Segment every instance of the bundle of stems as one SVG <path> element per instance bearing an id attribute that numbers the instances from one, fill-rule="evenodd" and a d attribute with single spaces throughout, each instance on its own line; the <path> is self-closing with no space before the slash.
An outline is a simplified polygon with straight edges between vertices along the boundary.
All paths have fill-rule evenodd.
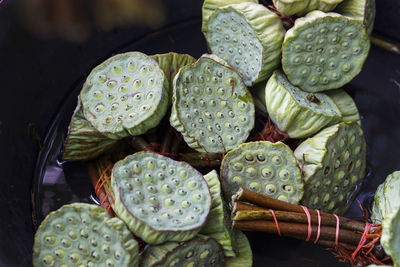
<path id="1" fill-rule="evenodd" d="M 381 233 L 382 229 L 381 225 L 371 224 L 355 219 L 351 219 L 292 204 L 282 201 L 248 190 L 242 188 L 233 196 L 232 213 L 233 228 L 241 230 L 260 231 L 294 238 L 309 241 L 336 249 L 335 255 L 345 261 L 349 262 L 354 266 L 359 265 L 363 266 L 373 263 L 382 265 L 391 263 L 391 258 L 385 254 L 380 242 Z"/>

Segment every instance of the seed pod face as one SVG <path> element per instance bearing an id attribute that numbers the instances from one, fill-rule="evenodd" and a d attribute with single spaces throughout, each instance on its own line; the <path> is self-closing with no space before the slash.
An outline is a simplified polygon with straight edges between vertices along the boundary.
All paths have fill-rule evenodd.
<path id="1" fill-rule="evenodd" d="M 346 0 L 337 6 L 334 11 L 343 15 L 349 17 L 356 19 L 363 23 L 366 28 L 368 35 L 372 33 L 375 17 L 376 11 L 375 4 L 375 0 Z"/>
<path id="2" fill-rule="evenodd" d="M 220 153 L 230 150 L 246 140 L 251 130 L 254 126 L 255 113 L 253 100 L 251 95 L 246 88 L 237 72 L 227 65 L 227 63 L 215 56 L 202 56 L 197 62 L 182 68 L 176 76 L 174 80 L 174 89 L 173 102 L 170 120 L 171 125 L 181 132 L 187 144 L 193 148 L 200 152 L 215 153 Z"/>
<path id="3" fill-rule="evenodd" d="M 342 116 L 341 121 L 348 122 L 354 121 L 361 125 L 360 117 L 357 106 L 352 98 L 346 91 L 339 89 L 335 90 L 331 90 L 326 92 L 326 96 L 327 95 L 331 98 L 338 108 L 339 109 Z"/>
<path id="4" fill-rule="evenodd" d="M 163 244 L 155 246 L 148 246 L 146 248 L 141 256 L 140 262 L 140 266 L 146 267 L 167 266 L 187 266 L 191 267 L 198 266 L 224 266 L 224 256 L 222 251 L 215 240 L 211 238 L 199 235 L 193 239 L 182 243 L 172 242 L 167 242 Z"/>
<path id="5" fill-rule="evenodd" d="M 242 232 L 238 230 L 234 230 L 235 237 L 238 251 L 236 257 L 234 257 L 226 258 L 226 261 L 225 266 L 228 267 L 249 267 L 253 266 L 253 256 L 250 244 L 245 234 Z"/>
<path id="6" fill-rule="evenodd" d="M 83 110 L 81 104 L 80 98 L 78 96 L 78 104 L 74 113 L 71 120 L 70 124 L 68 128 L 68 133 L 65 141 L 63 150 L 62 155 L 63 160 L 75 161 L 80 160 L 86 160 L 95 158 L 111 148 L 118 142 L 105 136 L 92 126 L 88 120 L 84 117 Z"/>
<path id="7" fill-rule="evenodd" d="M 372 214 L 371 218 L 374 223 L 381 223 L 389 213 L 396 209 L 400 204 L 400 171 L 396 171 L 391 174 L 387 176 L 386 180 L 380 185 L 379 185 L 374 197 L 374 201 L 372 205 Z"/>
<path id="8" fill-rule="evenodd" d="M 240 72 L 243 78 L 244 83 L 249 86 L 259 81 L 267 79 L 280 63 L 281 53 L 281 47 L 285 32 L 281 21 L 277 15 L 261 5 L 253 3 L 248 2 L 244 3 L 221 7 L 211 14 L 207 23 L 206 28 L 203 32 L 205 36 L 212 53 L 227 61 L 232 66 Z"/>
<path id="9" fill-rule="evenodd" d="M 58 210 L 50 213 L 43 221 L 36 232 L 33 250 L 33 266 L 70 266 L 138 266 L 138 244 L 133 238 L 131 233 L 123 222 L 117 218 L 110 218 L 107 212 L 101 207 L 94 205 L 82 203 L 66 204 Z"/>
<path id="10" fill-rule="evenodd" d="M 289 80 L 293 84 L 308 92 L 316 92 L 339 88 L 354 78 L 361 70 L 363 64 L 368 54 L 370 46 L 369 40 L 364 27 L 359 21 L 333 13 L 324 13 L 320 11 L 312 11 L 302 18 L 297 19 L 294 26 L 286 34 L 282 49 L 282 63 L 283 69 Z"/>
<path id="11" fill-rule="evenodd" d="M 304 180 L 305 183 L 302 204 L 310 208 L 341 215 L 345 213 L 351 204 L 354 197 L 360 188 L 361 183 L 365 176 L 366 162 L 366 145 L 363 132 L 359 125 L 355 122 L 347 123 L 343 122 L 324 129 L 314 136 L 306 140 L 299 145 L 294 152 L 300 166 L 303 166 Z"/>
<path id="12" fill-rule="evenodd" d="M 395 209 L 391 210 L 383 220 L 382 225 L 382 230 L 381 243 L 386 253 L 392 258 L 394 266 L 399 266 L 400 262 L 400 204 Z M 399 188 L 397 188 L 397 192 L 400 193 Z"/>
<path id="13" fill-rule="evenodd" d="M 290 83 L 284 73 L 276 70 L 267 83 L 265 90 L 265 100 L 268 113 L 271 119 L 281 131 L 287 132 L 291 138 L 301 138 L 309 136 L 315 133 L 327 125 L 331 125 L 340 121 L 343 116 L 332 99 L 325 94 L 321 93 L 308 93 L 303 91 Z"/>
<path id="14" fill-rule="evenodd" d="M 160 68 L 155 60 L 139 52 L 131 52 L 117 55 L 110 58 L 92 70 L 87 79 L 81 93 L 82 104 L 85 117 L 96 129 L 106 136 L 113 139 L 117 139 L 130 135 L 139 135 L 156 126 L 164 115 L 166 111 L 168 103 L 168 82 L 163 72 Z"/>
<path id="15" fill-rule="evenodd" d="M 265 141 L 245 143 L 237 148 L 227 153 L 224 158 L 221 165 L 221 180 L 226 199 L 231 199 L 231 197 L 241 187 L 284 201 L 297 204 L 303 196 L 303 183 L 299 167 L 291 149 L 281 142 L 273 143 Z"/>
<path id="16" fill-rule="evenodd" d="M 116 163 L 112 172 L 111 182 L 115 198 L 114 210 L 121 219 L 126 222 L 130 230 L 149 244 L 159 244 L 165 241 L 182 241 L 190 239 L 197 234 L 204 223 L 210 210 L 211 204 L 211 196 L 206 182 L 198 171 L 185 162 L 178 162 L 164 156 L 149 152 L 138 152 Z"/>
<path id="17" fill-rule="evenodd" d="M 200 233 L 208 236 L 216 240 L 221 247 L 226 257 L 236 257 L 236 242 L 234 233 L 232 231 L 232 224 L 226 203 L 223 199 L 221 193 L 221 186 L 217 172 L 214 170 L 204 176 L 205 181 L 206 180 L 210 190 L 212 198 L 212 206 L 209 215 L 205 224 L 201 229 Z"/>

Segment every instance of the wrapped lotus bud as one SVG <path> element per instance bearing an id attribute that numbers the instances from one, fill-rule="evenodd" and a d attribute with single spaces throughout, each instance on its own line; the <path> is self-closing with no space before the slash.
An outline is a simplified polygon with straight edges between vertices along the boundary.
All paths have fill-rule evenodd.
<path id="1" fill-rule="evenodd" d="M 226 61 L 240 72 L 243 78 L 244 83 L 249 86 L 257 82 L 268 79 L 274 69 L 279 66 L 281 57 L 281 48 L 285 31 L 279 17 L 264 6 L 249 2 L 225 6 L 217 9 L 210 15 L 203 31 L 209 47 L 213 54 L 215 54 Z"/>
<path id="2" fill-rule="evenodd" d="M 237 192 L 240 187 L 250 190 L 284 201 L 297 204 L 303 196 L 303 183 L 299 167 L 291 149 L 282 142 L 273 143 L 266 141 L 256 142 L 244 143 L 237 148 L 227 153 L 224 158 L 221 165 L 221 180 L 226 198 L 231 200 L 231 196 Z"/>
<path id="3" fill-rule="evenodd" d="M 50 213 L 43 221 L 36 232 L 33 249 L 33 266 L 138 266 L 139 258 L 138 252 L 139 248 L 138 244 L 124 223 L 119 218 L 110 218 L 107 212 L 101 207 L 94 205 L 82 203 L 74 203 L 65 205 L 58 210 Z"/>
<path id="4" fill-rule="evenodd" d="M 150 152 L 138 152 L 116 163 L 112 171 L 111 185 L 115 196 L 115 202 L 112 206 L 118 217 L 125 221 L 131 231 L 147 243 L 152 244 L 160 244 L 166 241 L 185 241 L 193 238 L 204 224 L 209 213 L 212 201 L 207 184 L 202 175 L 195 169 L 185 162 L 178 162 L 164 156 Z"/>
<path id="5" fill-rule="evenodd" d="M 346 0 L 339 4 L 334 11 L 348 17 L 350 17 L 358 20 L 365 25 L 366 30 L 369 35 L 372 33 L 375 17 L 376 11 L 375 4 L 375 0 Z"/>
<path id="6" fill-rule="evenodd" d="M 340 3 L 344 0 L 273 0 L 274 5 L 277 10 L 281 13 L 286 16 L 291 16 L 293 15 L 302 16 L 309 12 L 314 10 L 318 10 L 326 12 L 331 11 Z"/>
<path id="7" fill-rule="evenodd" d="M 351 204 L 354 197 L 360 188 L 361 183 L 365 176 L 366 168 L 366 145 L 363 132 L 359 125 L 355 122 L 347 123 L 343 122 L 324 129 L 314 136 L 306 140 L 299 145 L 294 152 L 294 154 L 303 170 L 304 188 L 304 195 L 302 200 L 302 204 L 310 208 L 341 215 L 345 213 Z"/>
<path id="8" fill-rule="evenodd" d="M 297 19 L 294 26 L 286 34 L 282 49 L 282 63 L 283 69 L 290 82 L 305 91 L 310 92 L 317 92 L 339 88 L 350 81 L 360 72 L 369 51 L 370 43 L 364 26 L 357 20 L 342 16 L 336 13 L 324 13 L 320 11 L 312 11 L 302 18 Z"/>
<path id="9" fill-rule="evenodd" d="M 224 257 L 222 251 L 215 240 L 209 237 L 199 235 L 193 239 L 188 241 L 179 243 L 177 242 L 167 242 L 160 245 L 153 245 L 146 248 L 141 256 L 140 262 L 140 266 L 144 267 L 179 266 L 224 266 Z"/>
<path id="10" fill-rule="evenodd" d="M 247 139 L 254 125 L 255 115 L 255 111 L 252 97 L 237 72 L 225 62 L 216 56 L 204 55 L 196 62 L 180 69 L 174 80 L 173 101 L 170 120 L 171 125 L 178 131 L 182 133 L 184 139 L 189 146 L 200 152 L 215 153 L 222 153 L 230 150 L 236 147 Z"/>
<path id="11" fill-rule="evenodd" d="M 165 114 L 168 106 L 168 80 L 160 68 L 155 60 L 139 52 L 130 52 L 111 57 L 94 69 L 90 73 L 82 90 L 81 97 L 84 115 L 87 120 L 100 132 L 107 137 L 114 139 L 119 139 L 131 135 L 139 135 L 156 126 Z"/>

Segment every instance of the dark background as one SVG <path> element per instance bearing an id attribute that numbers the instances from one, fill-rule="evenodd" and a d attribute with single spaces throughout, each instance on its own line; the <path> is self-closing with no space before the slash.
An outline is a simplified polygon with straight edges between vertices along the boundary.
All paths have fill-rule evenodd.
<path id="1" fill-rule="evenodd" d="M 151 33 L 154 29 L 143 27 L 125 27 L 106 32 L 98 30 L 92 31 L 88 39 L 82 42 L 71 42 L 58 37 L 42 38 L 32 33 L 28 28 L 19 10 L 19 1 L 4 0 L 0 5 L 0 163 L 0 266 L 29 266 L 31 262 L 31 252 L 34 232 L 32 224 L 31 187 L 34 170 L 41 143 L 58 109 L 77 81 L 83 80 L 91 69 L 120 48 Z M 393 136 L 400 136 L 397 125 L 400 121 L 400 88 L 394 81 L 400 81 L 400 57 L 377 47 L 372 47 L 370 55 L 362 72 L 353 82 L 360 89 L 367 90 L 377 98 L 371 102 L 368 109 L 360 110 L 361 115 L 374 112 L 377 122 L 382 117 L 389 116 L 394 118 L 391 123 L 376 127 L 372 124 L 362 126 L 369 128 L 370 136 L 366 137 L 370 143 L 375 142 L 381 149 L 368 152 L 371 158 L 380 153 L 384 154 L 381 161 L 392 162 L 386 170 L 382 168 L 379 161 L 371 163 L 378 173 L 388 173 L 400 168 L 399 161 L 392 152 L 400 148 L 399 144 L 381 143 L 379 137 L 381 128 L 394 129 Z M 374 32 L 385 38 L 400 42 L 400 1 L 377 0 L 377 12 Z M 183 21 L 201 18 L 201 0 L 166 0 L 167 14 L 165 28 Z M 147 47 L 141 52 L 149 53 L 174 51 L 188 53 L 197 57 L 205 51 L 205 41 L 194 47 L 187 47 L 178 45 L 166 47 L 166 51 L 152 51 L 152 47 Z M 275 257 L 282 262 L 279 266 L 317 266 L 311 259 L 300 262 L 288 262 L 285 257 L 303 257 L 293 252 L 285 251 L 282 247 L 281 254 Z M 373 189 L 385 177 L 365 186 Z M 272 246 L 259 239 L 255 246 Z M 255 252 L 262 255 L 262 250 L 255 248 Z M 198 28 L 192 30 L 200 33 L 200 23 Z M 280 250 L 273 247 L 278 254 Z M 308 244 L 302 246 L 312 246 Z"/>

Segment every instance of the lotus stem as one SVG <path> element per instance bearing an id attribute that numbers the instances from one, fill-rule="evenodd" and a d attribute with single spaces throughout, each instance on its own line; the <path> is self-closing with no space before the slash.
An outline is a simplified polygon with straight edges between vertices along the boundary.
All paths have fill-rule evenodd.
<path id="1" fill-rule="evenodd" d="M 377 35 L 374 34 L 370 36 L 370 40 L 373 45 L 380 47 L 395 54 L 400 55 L 400 47 L 397 45 L 382 38 L 377 36 Z"/>

